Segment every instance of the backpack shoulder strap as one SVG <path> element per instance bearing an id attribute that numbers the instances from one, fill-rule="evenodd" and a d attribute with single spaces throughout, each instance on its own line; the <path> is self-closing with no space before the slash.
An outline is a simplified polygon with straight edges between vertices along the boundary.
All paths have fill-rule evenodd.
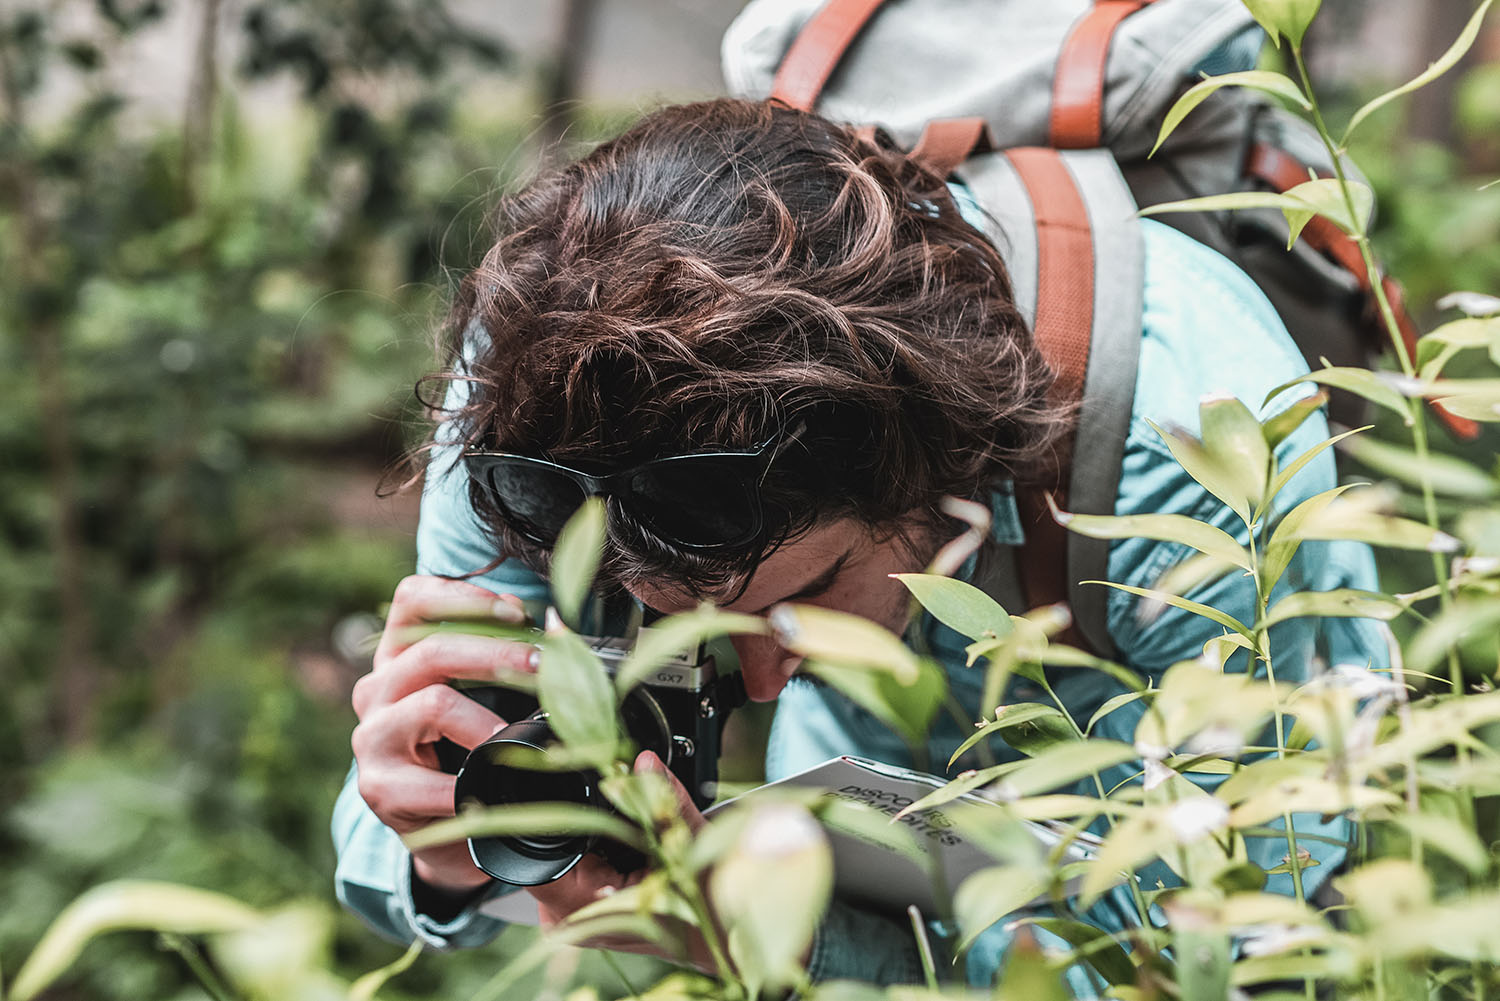
<path id="1" fill-rule="evenodd" d="M 1052 517 L 1045 497 L 1050 492 L 1067 511 L 1113 514 L 1133 398 L 1140 339 L 1143 269 L 1141 239 L 1133 201 L 1112 157 L 1104 150 L 1064 152 L 1043 148 L 1022 148 L 972 158 L 957 171 L 979 203 L 993 214 L 996 240 L 1012 272 L 1018 304 L 1031 321 L 1040 351 L 1056 373 L 1052 402 L 1076 411 L 1071 437 L 1061 445 L 1060 466 L 1065 472 L 1050 490 L 1039 487 L 1017 493 L 1026 543 L 1015 553 L 984 552 L 974 582 L 1004 602 L 1017 600 L 1016 577 L 1026 607 L 1067 601 L 1075 620 L 1067 641 L 1107 656 L 1115 652 L 1107 627 L 1107 589 L 1079 582 L 1107 578 L 1108 542 L 1068 533 Z"/>
<path id="2" fill-rule="evenodd" d="M 829 0 L 811 18 L 796 37 L 777 70 L 769 97 L 799 110 L 812 111 L 824 86 L 850 46 L 884 0 Z"/>
<path id="3" fill-rule="evenodd" d="M 1102 142 L 1102 125 L 1106 70 L 1110 44 L 1121 21 L 1153 0 L 1095 0 L 1094 5 L 1075 22 L 1061 48 L 1054 77 L 1049 137 L 1049 145 L 1059 149 L 1082 149 L 1098 147 Z"/>

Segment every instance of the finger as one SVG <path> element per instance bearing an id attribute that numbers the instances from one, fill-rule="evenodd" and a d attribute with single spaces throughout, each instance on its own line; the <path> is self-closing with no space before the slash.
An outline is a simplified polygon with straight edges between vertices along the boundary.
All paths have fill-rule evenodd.
<path id="1" fill-rule="evenodd" d="M 627 878 L 598 856 L 586 853 L 575 866 L 562 876 L 550 883 L 530 888 L 529 892 L 536 898 L 546 926 L 563 919 L 575 911 L 624 887 Z"/>
<path id="2" fill-rule="evenodd" d="M 469 582 L 424 575 L 412 575 L 402 580 L 395 589 L 382 638 L 376 652 L 377 657 L 393 657 L 410 643 L 402 641 L 410 626 L 426 623 L 467 619 L 492 619 L 504 623 L 519 625 L 525 622 L 526 615 L 520 600 L 512 595 L 499 595 Z"/>
<path id="3" fill-rule="evenodd" d="M 355 711 L 361 716 L 382 705 L 391 704 L 425 687 L 455 679 L 495 682 L 507 673 L 534 673 L 540 661 L 539 648 L 529 643 L 458 633 L 429 635 L 394 658 L 383 660 L 377 657 L 374 670 L 357 682 L 353 698 Z"/>
<path id="4" fill-rule="evenodd" d="M 695 833 L 703 827 L 706 821 L 686 788 L 653 751 L 643 751 L 635 759 L 633 769 L 636 773 L 655 772 L 664 774 L 670 783 L 677 801 L 679 812 L 691 831 Z"/>
<path id="5" fill-rule="evenodd" d="M 413 764 L 399 764 L 394 766 L 368 767 L 361 766 L 358 771 L 357 788 L 372 812 L 387 826 L 399 834 L 405 834 L 434 822 L 454 815 L 454 777 Z"/>
<path id="6" fill-rule="evenodd" d="M 506 724 L 500 716 L 445 684 L 434 683 L 380 708 L 361 719 L 351 739 L 357 761 L 389 759 L 418 762 L 417 748 L 445 737 L 464 748 L 473 748 Z"/>

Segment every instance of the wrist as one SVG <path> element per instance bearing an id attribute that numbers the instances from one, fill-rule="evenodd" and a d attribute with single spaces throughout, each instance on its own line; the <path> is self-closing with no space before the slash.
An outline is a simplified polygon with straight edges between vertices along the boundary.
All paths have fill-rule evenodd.
<path id="1" fill-rule="evenodd" d="M 449 875 L 438 876 L 424 863 L 413 857 L 410 873 L 412 902 L 415 911 L 440 922 L 451 921 L 477 900 L 495 880 L 476 868 L 455 882 Z"/>

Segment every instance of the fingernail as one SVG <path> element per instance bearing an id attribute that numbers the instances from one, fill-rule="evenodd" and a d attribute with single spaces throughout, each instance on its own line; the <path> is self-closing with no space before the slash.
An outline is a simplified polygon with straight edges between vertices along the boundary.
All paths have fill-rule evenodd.
<path id="1" fill-rule="evenodd" d="M 540 649 L 534 648 L 527 657 L 527 664 L 530 669 L 534 671 L 540 668 L 542 657 Z"/>
<path id="2" fill-rule="evenodd" d="M 617 888 L 611 885 L 601 885 L 596 891 L 595 894 L 596 899 L 601 898 L 605 898 L 611 896 L 617 892 Z"/>
<path id="3" fill-rule="evenodd" d="M 497 599 L 492 605 L 491 614 L 499 621 L 510 624 L 521 624 L 525 618 L 524 610 L 509 602 Z"/>
<path id="4" fill-rule="evenodd" d="M 639 771 L 666 771 L 666 767 L 655 753 L 650 751 L 642 751 L 635 760 L 635 768 Z"/>

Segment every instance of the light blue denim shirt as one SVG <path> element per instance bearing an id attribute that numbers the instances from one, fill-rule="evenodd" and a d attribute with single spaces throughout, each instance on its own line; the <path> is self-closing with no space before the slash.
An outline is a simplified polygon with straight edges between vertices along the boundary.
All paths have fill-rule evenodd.
<path id="1" fill-rule="evenodd" d="M 1260 409 L 1267 391 L 1307 370 L 1300 355 L 1262 292 L 1227 259 L 1162 224 L 1144 221 L 1145 290 L 1137 384 L 1115 513 L 1177 513 L 1207 520 L 1245 541 L 1245 529 L 1236 516 L 1188 477 L 1147 422 L 1197 431 L 1199 397 L 1227 391 L 1267 416 L 1306 393 L 1294 388 Z M 333 831 L 339 854 L 337 885 L 340 898 L 378 930 L 400 941 L 419 936 L 438 948 L 474 945 L 492 938 L 502 924 L 471 909 L 445 925 L 412 911 L 408 857 L 397 839 L 364 805 L 350 776 L 334 812 Z M 770 781 L 839 755 L 852 754 L 910 766 L 911 752 L 899 737 L 836 692 L 794 680 L 779 698 L 765 763 Z M 914 941 L 905 920 L 835 901 L 815 940 L 810 969 L 815 980 L 845 977 L 878 982 L 922 981 Z M 417 540 L 419 572 L 461 574 L 486 566 L 494 556 L 468 505 L 462 472 L 443 473 L 439 463 L 425 491 Z M 1178 661 L 1194 658 L 1220 627 L 1174 608 L 1146 622 L 1137 615 L 1139 598 L 1117 590 L 1109 598 L 1108 625 L 1124 664 L 1153 678 Z M 1333 663 L 1385 665 L 1385 644 L 1376 626 L 1361 620 L 1303 618 L 1274 627 L 1271 644 L 1281 681 L 1306 678 L 1318 655 Z M 1376 587 L 1373 556 L 1363 544 L 1304 543 L 1281 587 L 1314 590 Z M 1112 543 L 1107 568 L 1113 581 L 1146 587 L 1189 552 L 1182 544 L 1133 539 Z M 971 720 L 986 716 L 994 707 L 979 706 L 983 671 L 964 667 L 964 639 L 927 617 L 919 625 Z M 1121 690 L 1101 674 L 1079 671 L 1066 673 L 1054 687 L 1075 718 L 1086 721 L 1100 704 Z M 1246 621 L 1253 620 L 1253 584 L 1234 574 L 1191 595 Z M 1011 938 L 1002 921 L 985 933 L 967 955 L 970 980 L 987 985 L 995 974 Z M 546 600 L 546 584 L 520 565 L 506 563 L 475 582 L 529 600 Z M 1326 452 L 1296 476 L 1279 502 L 1282 510 L 1335 485 L 1333 458 Z M 1122 886 L 1080 917 L 1114 931 L 1135 922 L 1133 901 Z M 1345 851 L 1338 844 L 1307 843 L 1319 865 L 1304 872 L 1305 891 L 1314 894 L 1342 860 Z M 1102 737 L 1130 741 L 1143 709 L 1137 702 L 1104 717 L 1094 731 Z M 1277 455 L 1284 464 L 1328 435 L 1325 420 L 1316 415 L 1282 445 Z M 942 717 L 930 736 L 927 759 L 942 764 L 965 735 L 956 722 Z M 1252 839 L 1251 857 L 1267 869 L 1277 865 L 1287 849 L 1284 838 Z M 1018 542 L 1019 523 L 1004 496 L 995 498 L 998 542 Z M 1347 832 L 1345 822 L 1298 816 L 1298 830 L 1341 840 Z M 1092 997 L 1101 985 L 1077 966 L 1068 975 L 1077 996 Z M 1018 679 L 1007 693 L 1006 702 L 1034 700 L 1042 695 Z M 1104 777 L 1106 787 L 1127 779 L 1139 768 L 1124 765 Z M 1149 885 L 1174 878 L 1160 865 L 1143 874 Z M 1291 893 L 1289 876 L 1272 876 L 1267 889 Z M 994 752 L 999 761 L 1016 755 L 997 741 Z"/>

